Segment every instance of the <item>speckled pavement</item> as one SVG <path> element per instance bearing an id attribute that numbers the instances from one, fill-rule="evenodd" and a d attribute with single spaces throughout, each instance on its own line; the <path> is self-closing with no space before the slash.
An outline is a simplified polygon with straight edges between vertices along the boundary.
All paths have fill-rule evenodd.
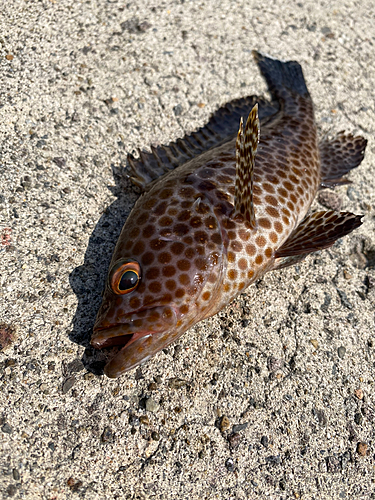
<path id="1" fill-rule="evenodd" d="M 375 320 L 375 159 L 375 9 L 373 1 L 236 2 L 227 0 L 158 2 L 130 1 L 14 0 L 0 4 L 0 273 L 0 431 L 1 493 L 3 497 L 55 500 L 66 499 L 359 499 L 375 498 L 375 410 L 374 406 Z M 140 147 L 169 142 L 203 125 L 213 111 L 230 99 L 267 91 L 250 53 L 254 49 L 301 62 L 314 104 L 321 135 L 347 130 L 365 136 L 369 142 L 363 164 L 349 175 L 354 184 L 322 192 L 312 208 L 337 207 L 365 215 L 363 226 L 328 250 L 309 257 L 301 265 L 269 274 L 215 317 L 198 324 L 173 345 L 137 369 L 113 381 L 100 375 L 100 359 L 87 346 L 111 254 L 122 225 L 139 194 L 126 177 L 126 155 Z"/>

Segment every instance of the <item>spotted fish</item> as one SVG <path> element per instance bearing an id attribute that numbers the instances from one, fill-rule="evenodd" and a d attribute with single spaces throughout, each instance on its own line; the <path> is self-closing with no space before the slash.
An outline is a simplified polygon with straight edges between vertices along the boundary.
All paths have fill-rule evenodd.
<path id="1" fill-rule="evenodd" d="M 112 347 L 104 372 L 113 378 L 145 361 L 176 340 L 194 324 L 217 313 L 256 280 L 267 272 L 297 263 L 310 253 L 329 247 L 338 239 L 361 225 L 361 216 L 345 212 L 321 211 L 309 214 L 309 209 L 320 186 L 333 186 L 350 182 L 342 176 L 361 163 L 367 140 L 341 132 L 332 140 L 318 140 L 311 97 L 308 92 L 300 65 L 295 61 L 281 62 L 254 51 L 254 57 L 267 83 L 272 99 L 268 101 L 254 96 L 233 101 L 219 110 L 205 127 L 173 144 L 152 149 L 151 153 L 141 152 L 139 159 L 128 156 L 134 182 L 144 190 L 125 223 L 113 254 L 102 302 L 93 330 L 91 345 L 98 349 Z M 241 117 L 249 115 L 244 125 Z"/>

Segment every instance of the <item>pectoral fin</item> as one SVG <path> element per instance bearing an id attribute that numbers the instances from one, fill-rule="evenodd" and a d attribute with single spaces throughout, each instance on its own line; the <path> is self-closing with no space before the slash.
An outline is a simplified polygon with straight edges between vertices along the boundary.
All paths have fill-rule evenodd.
<path id="1" fill-rule="evenodd" d="M 361 219 L 363 216 L 356 215 L 346 212 L 320 211 L 307 216 L 294 231 L 287 240 L 275 253 L 275 262 L 274 269 L 280 269 L 295 264 L 300 261 L 310 253 L 330 247 L 338 239 L 348 234 L 362 224 Z"/>

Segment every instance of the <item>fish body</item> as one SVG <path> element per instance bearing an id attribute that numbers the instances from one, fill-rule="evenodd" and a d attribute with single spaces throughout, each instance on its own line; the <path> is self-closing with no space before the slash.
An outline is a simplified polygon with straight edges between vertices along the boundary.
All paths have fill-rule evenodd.
<path id="1" fill-rule="evenodd" d="M 171 146 L 141 154 L 140 160 L 129 159 L 136 183 L 145 188 L 145 193 L 137 201 L 122 230 L 113 255 L 102 303 L 94 328 L 91 343 L 96 348 L 116 346 L 116 352 L 105 366 L 105 374 L 114 378 L 143 362 L 177 339 L 194 324 L 217 313 L 266 272 L 296 263 L 309 253 L 330 246 L 337 239 L 359 226 L 361 217 L 346 213 L 323 212 L 307 215 L 312 202 L 320 185 L 333 185 L 347 182 L 341 176 L 361 163 L 366 143 L 365 139 L 340 133 L 334 141 L 318 141 L 312 101 L 306 87 L 301 68 L 297 62 L 283 62 L 255 53 L 255 58 L 267 82 L 273 99 L 270 104 L 256 97 L 238 101 L 222 127 L 216 118 L 209 126 Z M 241 119 L 239 134 L 232 133 L 238 107 L 242 111 L 249 103 L 250 112 L 244 128 Z M 205 136 L 210 146 L 206 151 L 201 151 Z M 336 164 L 341 158 L 341 167 Z"/>

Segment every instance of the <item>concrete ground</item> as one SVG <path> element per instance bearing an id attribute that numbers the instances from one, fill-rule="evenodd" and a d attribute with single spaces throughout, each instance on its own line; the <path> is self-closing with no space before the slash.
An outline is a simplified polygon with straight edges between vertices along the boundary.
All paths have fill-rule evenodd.
<path id="1" fill-rule="evenodd" d="M 372 0 L 290 1 L 134 1 L 11 0 L 0 5 L 0 265 L 1 269 L 0 308 L 0 396 L 1 490 L 3 497 L 56 500 L 69 498 L 102 499 L 375 499 L 374 317 L 375 295 L 375 186 L 374 169 L 375 9 Z M 113 381 L 100 375 L 100 363 L 87 346 L 112 250 L 122 225 L 138 195 L 122 171 L 129 151 L 171 141 L 203 125 L 213 111 L 233 98 L 266 92 L 266 87 L 250 54 L 254 48 L 280 58 L 300 61 L 315 105 L 320 134 L 333 134 L 343 129 L 364 135 L 369 141 L 363 164 L 349 175 L 354 184 L 322 193 L 320 202 L 365 215 L 363 226 L 328 250 L 312 256 L 301 265 L 267 275 L 213 319 L 203 321 L 143 366 Z"/>

